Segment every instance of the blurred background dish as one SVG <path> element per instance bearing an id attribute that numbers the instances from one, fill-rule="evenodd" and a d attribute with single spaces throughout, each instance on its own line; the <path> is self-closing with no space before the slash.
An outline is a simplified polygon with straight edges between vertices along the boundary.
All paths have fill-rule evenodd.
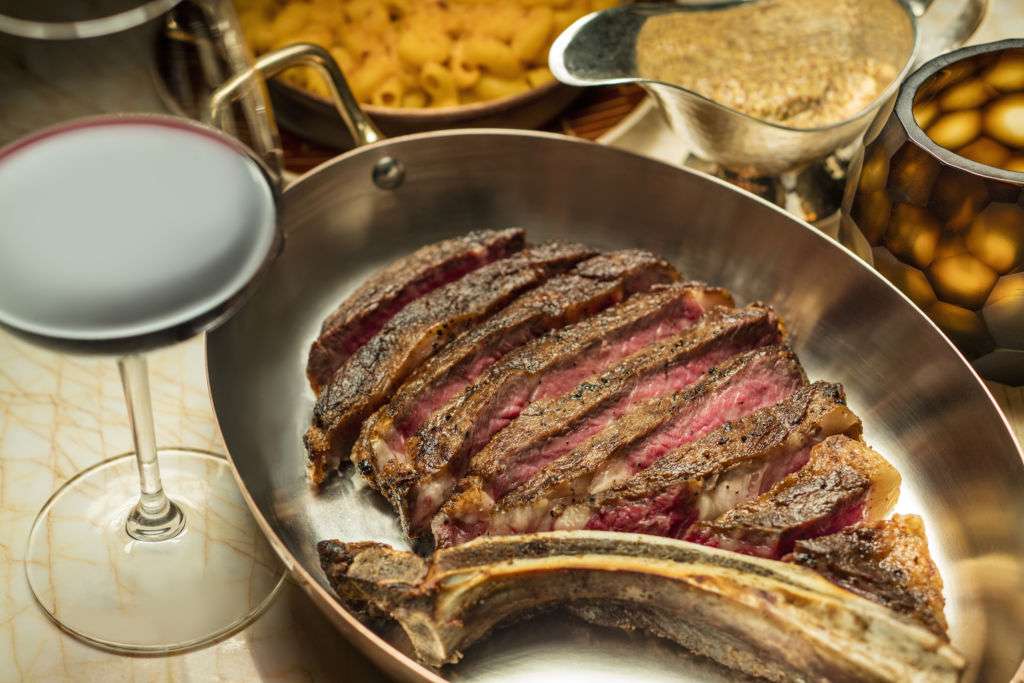
<path id="1" fill-rule="evenodd" d="M 655 118 L 654 104 L 640 87 L 625 85 L 593 89 L 580 93 L 570 88 L 573 98 L 569 105 L 553 107 L 553 114 L 545 115 L 543 124 L 516 126 L 498 121 L 492 127 L 532 128 L 559 133 L 604 144 L 617 145 L 620 139 L 627 137 L 638 123 Z M 304 111 L 280 110 L 275 97 L 275 112 L 282 127 L 281 140 L 288 172 L 304 173 L 338 155 L 338 149 L 349 149 L 354 146 L 347 131 L 326 116 L 312 120 Z M 309 134 L 312 125 L 324 124 L 323 132 L 333 137 L 325 138 Z M 489 125 L 481 122 L 471 127 L 484 127 Z M 319 141 L 335 139 L 337 144 Z M 305 134 L 297 135 L 293 130 L 302 130 Z M 304 118 L 292 119 L 293 114 Z"/>
<path id="2" fill-rule="evenodd" d="M 935 58 L 908 78 L 887 121 L 869 134 L 867 147 L 851 166 L 840 237 L 847 244 L 899 287 L 941 327 L 982 374 L 995 381 L 1024 385 L 1024 171 L 1024 40 L 1014 39 L 967 48 Z"/>
<path id="3" fill-rule="evenodd" d="M 563 29 L 585 14 L 619 4 L 621 0 L 568 0 L 552 4 L 519 0 L 486 0 L 475 2 L 384 0 L 236 0 L 239 27 L 256 56 L 294 42 L 310 42 L 328 49 L 342 68 L 361 104 L 385 134 L 392 135 L 457 127 L 493 127 L 538 128 L 550 122 L 576 98 L 578 91 L 555 82 L 547 67 L 548 47 Z M 289 70 L 269 84 L 274 109 L 282 127 L 313 143 L 336 149 L 349 149 L 353 142 L 339 126 L 323 80 L 309 68 Z"/>
<path id="4" fill-rule="evenodd" d="M 686 142 L 693 155 L 685 162 L 743 187 L 814 223 L 835 217 L 840 204 L 847 162 L 875 114 L 891 99 L 924 44 L 935 50 L 958 46 L 976 30 L 988 0 L 961 0 L 952 8 L 944 2 L 944 11 L 954 10 L 941 34 L 941 47 L 934 36 L 924 36 L 917 22 L 931 3 L 884 0 L 807 3 L 794 0 L 772 0 L 750 4 L 735 0 L 715 3 L 639 3 L 610 9 L 581 19 L 564 32 L 551 47 L 550 64 L 556 78 L 569 85 L 588 87 L 637 82 L 650 92 L 675 133 Z"/>
<path id="5" fill-rule="evenodd" d="M 641 87 L 627 85 L 581 90 L 554 83 L 507 99 L 443 109 L 390 110 L 401 116 L 370 116 L 388 136 L 448 127 L 503 127 L 540 129 L 611 144 L 652 113 L 652 105 Z M 156 34 L 154 53 L 154 82 L 167 108 L 192 118 L 199 117 L 208 94 L 233 69 L 217 57 L 216 36 L 210 35 L 204 19 L 186 4 L 169 17 L 167 29 Z M 264 114 L 281 125 L 280 141 L 288 171 L 300 174 L 355 146 L 331 103 L 273 79 L 267 85 L 272 104 Z M 225 26 L 237 25 L 228 12 L 225 16 Z M 464 123 L 450 117 L 463 118 L 470 115 L 477 117 Z M 238 126 L 238 135 L 245 136 L 245 126 Z M 237 111 L 239 118 L 247 112 Z"/>

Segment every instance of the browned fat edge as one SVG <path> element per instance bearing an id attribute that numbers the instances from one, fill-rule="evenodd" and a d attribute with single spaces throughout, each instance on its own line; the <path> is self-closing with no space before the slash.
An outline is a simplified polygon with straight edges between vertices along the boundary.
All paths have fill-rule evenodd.
<path id="1" fill-rule="evenodd" d="M 489 263 L 521 250 L 525 244 L 525 231 L 517 227 L 498 231 L 490 230 L 475 231 L 463 236 L 427 245 L 409 255 L 394 261 L 371 276 L 341 303 L 324 321 L 319 335 L 310 348 L 307 366 L 307 377 L 314 392 L 318 394 L 329 381 L 335 371 L 360 347 L 377 332 L 408 303 Z"/>
<path id="2" fill-rule="evenodd" d="M 544 531 L 547 522 L 556 520 L 558 511 L 588 495 L 593 482 L 633 457 L 655 434 L 662 445 L 668 437 L 679 446 L 696 440 L 718 427 L 782 400 L 807 384 L 807 378 L 795 355 L 787 347 L 770 346 L 739 355 L 709 372 L 698 384 L 670 395 L 649 400 L 610 425 L 597 436 L 541 469 L 532 477 L 496 501 L 479 488 L 484 484 L 469 477 L 460 484 L 457 495 L 450 498 L 432 523 L 435 540 L 442 548 L 467 536 L 515 533 L 512 529 L 492 528 L 492 514 L 507 518 L 519 511 L 532 521 L 518 532 Z M 743 386 L 752 376 L 757 382 L 769 377 L 773 387 L 765 401 L 749 400 L 741 407 L 728 402 L 728 411 L 740 411 L 726 415 L 695 433 L 690 431 L 691 420 L 739 386 Z M 670 433 L 684 428 L 687 437 L 682 441 L 662 434 L 665 429 Z M 644 461 L 646 467 L 657 461 Z M 680 419 L 682 427 L 672 425 Z M 464 519 L 474 520 L 466 526 Z"/>
<path id="3" fill-rule="evenodd" d="M 843 588 L 882 605 L 922 625 L 948 642 L 947 623 L 944 612 L 943 581 L 929 551 L 923 520 L 915 515 L 895 515 L 889 519 L 849 528 L 832 535 L 797 542 L 793 553 L 788 559 L 811 569 Z"/>
<path id="4" fill-rule="evenodd" d="M 862 521 L 873 522 L 887 514 L 898 498 L 900 478 L 895 469 L 879 454 L 862 442 L 837 434 L 812 447 L 808 463 L 772 486 L 768 491 L 753 499 L 740 503 L 716 518 L 697 523 L 686 535 L 686 540 L 737 552 L 775 559 L 789 553 L 797 541 L 831 534 Z"/>

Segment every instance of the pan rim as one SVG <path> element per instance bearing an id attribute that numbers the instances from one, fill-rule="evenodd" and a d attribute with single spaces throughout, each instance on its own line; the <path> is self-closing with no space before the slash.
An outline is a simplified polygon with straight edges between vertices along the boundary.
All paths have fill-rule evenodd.
<path id="1" fill-rule="evenodd" d="M 747 191 L 698 170 L 681 167 L 626 150 L 550 132 L 489 128 L 475 128 L 424 132 L 390 138 L 348 151 L 304 173 L 286 187 L 282 195 L 297 191 L 318 174 L 358 156 L 378 154 L 382 150 L 426 139 L 478 137 L 530 138 L 562 144 L 590 145 L 613 157 L 639 159 L 686 175 L 695 176 L 728 189 L 775 211 L 809 231 L 828 248 L 838 249 L 856 264 L 899 296 L 912 312 L 922 319 L 955 356 L 985 396 L 1003 431 L 1016 451 L 1019 463 L 1024 467 L 1024 450 L 1012 426 L 988 387 L 974 368 L 931 319 L 899 289 L 849 249 L 825 235 L 808 223 L 791 215 L 779 207 Z M 408 674 L 428 683 L 447 683 L 447 680 L 403 652 L 364 625 L 331 594 L 317 580 L 288 549 L 254 501 L 240 476 L 225 439 L 220 417 L 213 399 L 213 380 L 208 354 L 216 331 L 206 336 L 204 360 L 207 385 L 214 407 L 214 426 L 225 445 L 226 457 L 246 503 L 271 546 L 303 590 L 317 595 L 318 608 L 325 612 L 328 607 L 334 616 L 342 621 Z M 1018 675 L 1024 672 L 1024 660 L 1017 667 Z M 287 241 L 294 232 L 284 232 Z"/>

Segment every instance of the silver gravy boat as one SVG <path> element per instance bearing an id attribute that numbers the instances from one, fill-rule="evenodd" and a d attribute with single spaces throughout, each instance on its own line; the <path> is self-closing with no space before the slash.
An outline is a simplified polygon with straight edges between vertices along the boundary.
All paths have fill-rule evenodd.
<path id="1" fill-rule="evenodd" d="M 988 0 L 957 0 L 953 21 L 949 20 L 949 0 L 892 0 L 906 12 L 911 30 L 903 45 L 891 46 L 894 63 L 903 63 L 897 77 L 869 106 L 846 120 L 815 128 L 796 128 L 759 119 L 725 106 L 677 85 L 641 77 L 636 67 L 636 46 L 639 33 L 650 18 L 670 13 L 726 9 L 752 0 L 728 0 L 691 2 L 632 4 L 601 11 L 578 20 L 557 38 L 549 53 L 550 68 L 559 82 L 582 87 L 633 83 L 643 86 L 656 102 L 673 130 L 686 139 L 695 156 L 711 165 L 698 165 L 754 190 L 743 179 L 769 179 L 761 185 L 771 185 L 771 179 L 803 170 L 858 140 L 880 109 L 891 101 L 904 77 L 922 56 L 944 51 L 963 43 L 981 23 Z M 919 29 L 918 20 L 934 4 L 932 13 L 939 9 L 940 28 L 927 27 L 928 35 Z M 841 193 L 842 169 L 833 169 L 827 174 L 835 183 L 835 200 L 829 208 L 836 209 Z M 769 189 L 761 193 L 771 200 L 787 205 Z M 792 178 L 784 182 L 788 187 L 801 183 Z M 818 210 L 815 216 L 805 215 L 809 220 L 822 215 Z"/>

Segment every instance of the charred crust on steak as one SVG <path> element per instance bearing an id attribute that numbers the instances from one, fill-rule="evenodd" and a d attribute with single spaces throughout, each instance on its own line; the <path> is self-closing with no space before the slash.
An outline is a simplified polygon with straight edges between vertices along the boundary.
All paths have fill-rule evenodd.
<path id="1" fill-rule="evenodd" d="M 668 284 L 679 280 L 679 274 L 670 264 L 648 252 L 637 250 L 623 250 L 598 255 L 581 262 L 566 274 L 557 276 L 519 297 L 502 310 L 461 334 L 418 368 L 396 389 L 389 401 L 363 423 L 351 455 L 353 461 L 384 461 L 404 457 L 405 443 L 439 407 L 470 385 L 493 364 L 517 348 L 547 333 L 598 313 L 638 293 L 648 291 L 656 284 Z M 364 472 L 371 487 L 378 488 L 374 468 Z"/>
<path id="2" fill-rule="evenodd" d="M 832 535 L 797 542 L 791 560 L 812 569 L 842 587 L 885 606 L 920 623 L 934 633 L 946 638 L 947 623 L 945 618 L 941 576 L 930 555 L 922 519 L 914 515 L 894 515 L 891 519 L 849 528 Z"/>
<path id="3" fill-rule="evenodd" d="M 593 250 L 578 244 L 551 243 L 531 248 L 487 265 L 414 301 L 403 309 L 341 365 L 319 395 L 314 408 L 310 432 L 315 432 L 315 438 L 305 438 L 311 460 L 320 460 L 328 465 L 310 469 L 312 475 L 338 468 L 344 451 L 350 448 L 363 421 L 385 401 L 389 393 L 439 346 L 447 343 L 455 333 L 463 331 L 506 305 L 517 296 L 594 254 Z M 320 485 L 323 480 L 314 479 L 313 484 Z"/>
<path id="4" fill-rule="evenodd" d="M 525 231 L 517 227 L 498 231 L 484 230 L 425 246 L 407 256 L 394 261 L 373 275 L 343 300 L 323 322 L 319 336 L 311 345 L 307 366 L 307 375 L 314 392 L 318 393 L 344 361 L 410 302 L 487 264 L 521 250 L 525 245 Z"/>

